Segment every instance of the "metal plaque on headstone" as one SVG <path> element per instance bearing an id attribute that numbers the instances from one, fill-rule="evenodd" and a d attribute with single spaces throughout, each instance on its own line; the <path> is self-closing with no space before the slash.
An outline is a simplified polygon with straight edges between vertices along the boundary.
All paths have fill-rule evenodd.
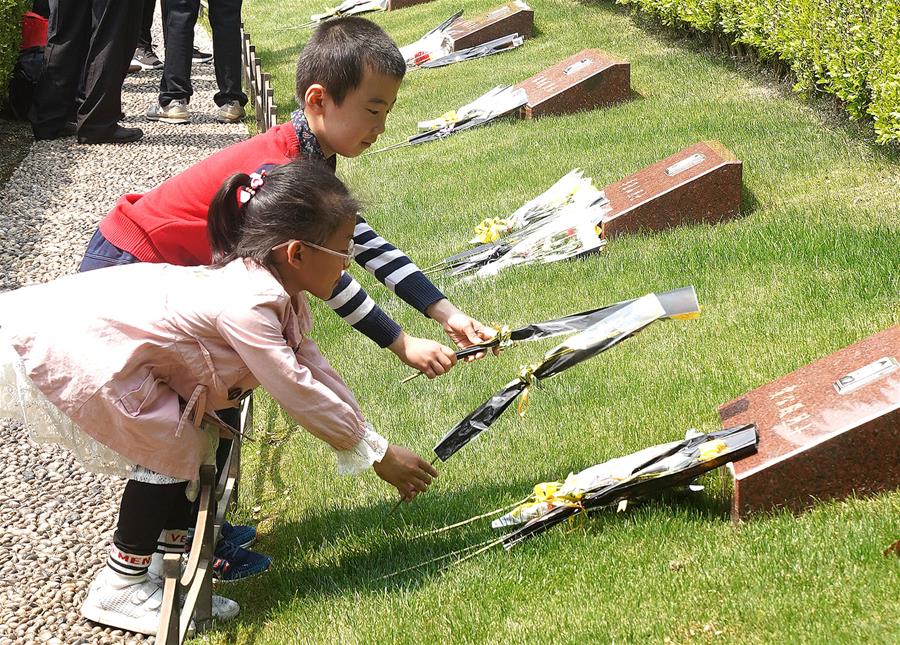
<path id="1" fill-rule="evenodd" d="M 755 512 L 778 508 L 800 511 L 819 500 L 838 499 L 854 494 L 868 494 L 900 487 L 900 326 L 895 326 L 847 347 L 721 406 L 719 412 L 724 427 L 744 423 L 756 423 L 760 436 L 758 453 L 733 465 L 734 489 L 732 516 L 737 521 Z"/>
<path id="2" fill-rule="evenodd" d="M 520 36 L 527 38 L 532 36 L 534 12 L 523 0 L 515 0 L 497 8 L 485 14 L 469 20 L 456 20 L 447 32 L 453 44 L 452 51 L 457 51 L 483 44 L 501 37 L 516 33 Z"/>
<path id="3" fill-rule="evenodd" d="M 602 224 L 603 236 L 609 238 L 641 230 L 659 230 L 684 224 L 699 223 L 714 223 L 735 217 L 740 214 L 741 200 L 742 162 L 718 141 L 704 141 L 691 146 L 624 179 L 605 187 L 604 191 L 612 209 Z"/>
<path id="4" fill-rule="evenodd" d="M 587 49 L 514 86 L 525 90 L 528 96 L 528 103 L 520 110 L 520 115 L 524 118 L 563 114 L 591 109 L 628 100 L 631 94 L 630 81 L 630 64 L 595 49 Z"/>

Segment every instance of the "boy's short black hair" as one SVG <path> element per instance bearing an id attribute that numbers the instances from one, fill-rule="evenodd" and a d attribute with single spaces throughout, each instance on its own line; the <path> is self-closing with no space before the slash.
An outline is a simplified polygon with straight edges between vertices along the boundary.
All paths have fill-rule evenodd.
<path id="1" fill-rule="evenodd" d="M 382 28 L 367 19 L 351 16 L 328 21 L 317 28 L 304 48 L 297 63 L 296 78 L 296 98 L 299 106 L 303 108 L 305 93 L 309 86 L 316 83 L 323 85 L 337 104 L 341 103 L 349 92 L 361 84 L 366 65 L 376 72 L 402 79 L 406 70 L 406 64 L 395 43 Z"/>

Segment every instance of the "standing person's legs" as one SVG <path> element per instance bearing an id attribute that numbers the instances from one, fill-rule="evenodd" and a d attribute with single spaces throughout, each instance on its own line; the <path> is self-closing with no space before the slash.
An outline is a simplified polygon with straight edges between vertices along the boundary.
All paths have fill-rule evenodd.
<path id="1" fill-rule="evenodd" d="M 199 12 L 200 0 L 162 0 L 164 9 L 165 57 L 163 75 L 160 86 L 159 105 L 164 107 L 174 100 L 188 102 L 193 92 L 190 79 L 194 29 Z"/>
<path id="2" fill-rule="evenodd" d="M 61 135 L 66 123 L 75 115 L 75 104 L 84 61 L 89 48 L 91 36 L 91 12 L 89 3 L 51 0 L 48 39 L 42 76 L 35 90 L 29 116 L 36 139 L 53 139 Z"/>
<path id="3" fill-rule="evenodd" d="M 146 70 L 161 69 L 163 64 L 152 47 L 152 29 L 154 13 L 156 5 L 156 0 L 137 0 L 143 3 L 143 8 L 139 35 L 137 44 L 131 64 L 140 66 L 140 70 Z"/>
<path id="4" fill-rule="evenodd" d="M 214 62 L 218 91 L 213 98 L 219 108 L 232 101 L 238 101 L 241 106 L 245 105 L 248 99 L 241 89 L 242 72 L 240 28 L 242 0 L 211 0 L 209 7 L 209 18 L 212 34 Z"/>
<path id="5" fill-rule="evenodd" d="M 143 134 L 137 129 L 123 129 L 117 123 L 121 116 L 121 95 L 122 87 L 137 41 L 141 12 L 136 0 L 95 0 L 92 4 L 94 29 L 84 66 L 84 98 L 78 110 L 78 129 L 79 141 L 90 143 L 109 141 L 118 133 L 130 133 L 130 136 L 116 137 L 117 141 L 135 140 Z"/>
<path id="6" fill-rule="evenodd" d="M 143 0 L 143 10 L 141 18 L 140 30 L 137 45 L 137 49 L 150 50 L 152 47 L 152 26 L 156 0 Z"/>

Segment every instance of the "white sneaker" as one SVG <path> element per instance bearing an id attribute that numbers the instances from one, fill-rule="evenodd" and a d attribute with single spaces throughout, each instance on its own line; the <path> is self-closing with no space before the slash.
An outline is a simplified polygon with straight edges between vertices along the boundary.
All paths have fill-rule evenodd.
<path id="1" fill-rule="evenodd" d="M 190 122 L 189 112 L 185 101 L 176 99 L 171 101 L 167 106 L 163 106 L 157 103 L 149 107 L 147 111 L 147 116 L 148 120 L 176 124 L 184 124 Z"/>
<path id="2" fill-rule="evenodd" d="M 163 590 L 159 583 L 143 577 L 139 582 L 132 582 L 117 574 L 108 568 L 104 568 L 90 585 L 88 594 L 81 608 L 81 613 L 85 618 L 104 625 L 148 635 L 155 635 L 158 628 L 163 594 Z"/>
<path id="3" fill-rule="evenodd" d="M 227 621 L 236 618 L 240 611 L 240 607 L 238 603 L 231 599 L 213 594 L 212 599 L 212 616 L 215 621 Z"/>
<path id="4" fill-rule="evenodd" d="M 240 102 L 236 100 L 232 100 L 227 102 L 218 109 L 216 116 L 216 120 L 221 123 L 236 123 L 243 119 L 246 115 L 245 109 L 241 106 Z"/>
<path id="5" fill-rule="evenodd" d="M 227 621 L 233 619 L 239 614 L 240 610 L 239 604 L 235 601 L 225 597 L 214 595 L 212 597 L 212 616 L 215 621 Z M 157 584 L 162 588 L 164 585 L 164 579 L 162 575 L 162 554 L 156 553 L 152 556 L 150 567 L 148 571 L 148 580 Z M 181 596 L 181 607 L 183 607 L 184 601 L 184 596 Z"/>

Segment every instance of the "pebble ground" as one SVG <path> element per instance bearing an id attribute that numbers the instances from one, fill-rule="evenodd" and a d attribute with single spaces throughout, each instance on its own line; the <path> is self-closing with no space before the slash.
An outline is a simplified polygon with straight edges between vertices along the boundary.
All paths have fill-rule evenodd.
<path id="1" fill-rule="evenodd" d="M 193 65 L 192 76 L 194 95 L 190 104 L 191 124 L 173 125 L 149 122 L 144 114 L 157 95 L 162 72 L 151 71 L 128 75 L 123 90 L 124 126 L 144 129 L 143 140 L 127 145 L 79 145 L 74 138 L 36 142 L 0 190 L 0 291 L 38 283 L 75 272 L 85 248 L 98 223 L 122 194 L 146 191 L 212 153 L 248 136 L 244 124 L 216 124 L 213 98 L 216 88 L 213 64 Z M 86 472 L 61 448 L 34 445 L 17 423 L 0 419 L 0 645 L 24 643 L 124 643 L 152 642 L 151 638 L 96 625 L 80 617 L 79 610 L 89 584 L 105 559 L 114 527 L 123 480 Z M 213 50 L 208 35 L 198 28 L 194 43 L 207 52 Z M 162 57 L 158 7 L 153 42 Z M 60 312 L 60 324 L 65 324 L 65 312 Z"/>

